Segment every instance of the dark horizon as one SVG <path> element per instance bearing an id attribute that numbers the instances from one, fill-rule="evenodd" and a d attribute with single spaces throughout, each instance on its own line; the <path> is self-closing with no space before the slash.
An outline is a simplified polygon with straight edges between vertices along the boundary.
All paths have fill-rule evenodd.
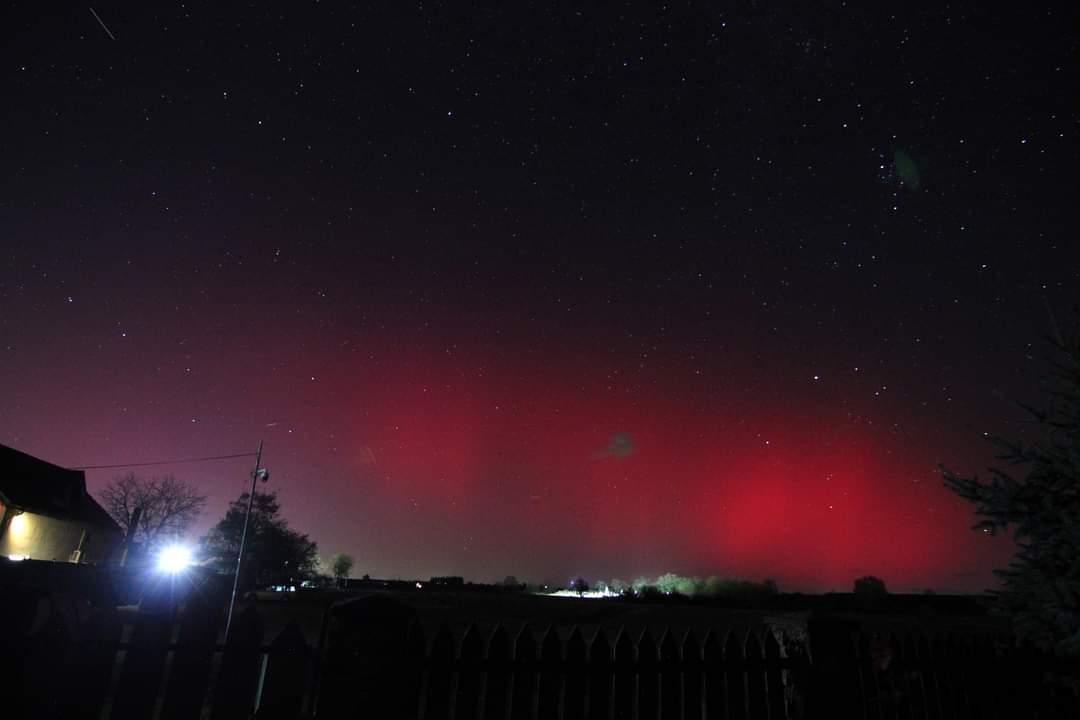
<path id="1" fill-rule="evenodd" d="M 0 218 L 0 442 L 62 466 L 106 465 L 264 451 L 289 524 L 318 542 L 321 556 L 346 551 L 371 576 L 629 580 L 666 573 L 776 579 L 782 589 L 848 590 L 858 575 L 882 576 L 891 590 L 982 591 L 1011 554 L 1012 541 L 972 532 L 972 507 L 943 487 L 938 466 L 981 475 L 995 458 L 984 436 L 1025 437 L 1032 429 L 1018 403 L 1041 404 L 1052 318 L 1069 327 L 1080 273 L 1072 199 L 1077 160 L 1075 8 L 991 10 L 968 1 L 931 10 L 789 3 L 626 5 L 608 15 L 535 6 L 495 9 L 426 3 L 404 7 L 95 4 L 93 11 L 16 2 L 3 55 L 8 91 Z M 145 476 L 173 473 L 210 496 L 200 534 L 247 488 L 250 459 L 131 469 Z M 126 470 L 88 470 L 93 492 Z"/>

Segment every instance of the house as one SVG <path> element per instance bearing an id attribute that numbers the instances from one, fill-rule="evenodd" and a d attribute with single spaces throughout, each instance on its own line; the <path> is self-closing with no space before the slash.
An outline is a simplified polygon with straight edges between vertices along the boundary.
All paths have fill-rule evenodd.
<path id="1" fill-rule="evenodd" d="M 84 472 L 60 467 L 0 444 L 0 555 L 15 559 L 26 559 L 80 563 L 104 563 L 117 551 L 123 540 L 121 529 L 87 491 Z"/>

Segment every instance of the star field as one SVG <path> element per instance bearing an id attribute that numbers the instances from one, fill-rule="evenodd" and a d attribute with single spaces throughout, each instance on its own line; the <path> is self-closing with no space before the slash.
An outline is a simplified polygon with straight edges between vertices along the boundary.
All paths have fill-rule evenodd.
<path id="1" fill-rule="evenodd" d="M 856 575 L 879 574 L 894 588 L 983 589 L 1009 544 L 970 532 L 970 509 L 941 486 L 937 465 L 978 472 L 994 459 L 983 435 L 1027 433 L 1017 402 L 1038 402 L 1051 314 L 1067 324 L 1080 276 L 1073 200 L 1078 153 L 1076 9 L 1063 5 L 1007 10 L 963 2 L 929 10 L 760 1 L 755 3 L 630 3 L 602 10 L 424 2 L 381 7 L 335 3 L 107 3 L 79 9 L 17 2 L 2 56 L 7 108 L 0 150 L 0 441 L 64 465 L 94 465 L 253 451 L 261 439 L 289 522 L 318 541 L 322 554 L 350 552 L 361 575 L 555 579 L 683 573 L 777 577 L 782 587 L 847 588 Z M 244 460 L 154 469 L 194 482 L 210 496 L 206 527 L 243 488 L 249 467 Z M 105 470 L 87 473 L 92 488 L 113 477 Z"/>

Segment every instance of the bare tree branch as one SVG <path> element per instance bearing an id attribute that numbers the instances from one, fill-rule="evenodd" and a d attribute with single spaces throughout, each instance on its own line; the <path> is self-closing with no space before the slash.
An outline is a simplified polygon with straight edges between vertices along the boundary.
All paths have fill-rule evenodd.
<path id="1" fill-rule="evenodd" d="M 136 509 L 142 507 L 142 517 L 135 535 L 135 542 L 153 545 L 172 537 L 181 536 L 194 524 L 207 499 L 193 487 L 171 475 L 146 479 L 130 473 L 116 478 L 98 494 L 102 505 L 124 531 L 128 532 Z"/>

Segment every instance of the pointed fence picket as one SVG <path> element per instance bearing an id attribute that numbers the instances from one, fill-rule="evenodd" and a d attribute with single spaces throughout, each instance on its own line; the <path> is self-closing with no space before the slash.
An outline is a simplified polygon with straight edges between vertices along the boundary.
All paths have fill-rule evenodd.
<path id="1" fill-rule="evenodd" d="M 549 627 L 540 632 L 526 625 L 514 636 L 501 624 L 486 632 L 471 625 L 458 637 L 447 625 L 439 625 L 430 646 L 415 660 L 414 674 L 422 680 L 416 717 L 424 719 L 539 719 L 690 718 L 790 718 L 782 678 L 791 665 L 771 635 L 763 642 L 758 633 L 734 632 L 711 633 L 703 656 L 700 642 L 690 631 L 682 637 L 667 628 L 658 644 L 648 628 L 637 634 L 624 628 Z M 613 648 L 611 632 L 617 636 Z"/>
<path id="2" fill-rule="evenodd" d="M 604 632 L 598 632 L 593 640 L 589 654 L 590 665 L 589 669 L 588 718 L 609 718 L 613 709 L 612 700 L 613 682 L 614 678 L 613 649 Z"/>
<path id="3" fill-rule="evenodd" d="M 686 720 L 701 720 L 705 717 L 704 692 L 704 667 L 702 649 L 693 632 L 687 632 L 683 641 L 682 650 L 683 674 L 683 707 Z"/>
<path id="4" fill-rule="evenodd" d="M 74 615 L 49 597 L 7 605 L 27 614 L 8 647 L 20 648 L 22 663 L 7 665 L 22 692 L 11 697 L 12 715 L 96 719 L 201 720 L 205 718 L 414 718 L 418 720 L 794 720 L 801 717 L 858 717 L 879 720 L 943 720 L 947 718 L 1080 717 L 1080 697 L 1061 683 L 1045 685 L 1046 678 L 1076 673 L 1078 667 L 995 635 L 870 628 L 850 623 L 835 630 L 830 653 L 791 655 L 774 633 L 764 626 L 697 628 L 608 624 L 527 624 L 495 618 L 455 624 L 429 618 L 401 602 L 373 596 L 331 607 L 320 640 L 312 641 L 294 621 L 270 635 L 256 606 L 245 607 L 235 618 L 227 644 L 221 644 L 222 609 L 191 603 L 183 610 L 123 614 L 105 609 Z M 831 693 L 807 693 L 815 684 L 832 689 Z"/>
<path id="5" fill-rule="evenodd" d="M 514 661 L 512 672 L 513 677 L 512 716 L 513 720 L 530 720 L 535 717 L 538 682 L 538 651 L 533 632 L 529 625 L 524 625 L 517 636 L 513 655 Z"/>
<path id="6" fill-rule="evenodd" d="M 684 668 L 679 650 L 679 645 L 675 638 L 674 634 L 669 627 L 665 632 L 660 644 L 659 654 L 660 664 L 660 713 L 663 718 L 682 718 Z"/>
<path id="7" fill-rule="evenodd" d="M 256 698 L 259 719 L 283 720 L 300 717 L 305 700 L 307 680 L 311 670 L 311 651 L 299 626 L 291 622 L 271 643 L 264 658 L 265 670 L 259 680 Z"/>
<path id="8" fill-rule="evenodd" d="M 156 720 L 195 720 L 205 717 L 250 717 L 258 704 L 260 689 L 268 705 L 257 717 L 300 717 L 299 701 L 310 683 L 304 671 L 310 666 L 311 649 L 295 626 L 288 626 L 271 645 L 263 645 L 260 619 L 253 608 L 240 615 L 227 647 L 218 641 L 220 609 L 191 606 L 182 614 L 157 611 L 126 615 L 107 609 L 94 610 L 72 628 L 68 613 L 49 610 L 25 638 L 25 646 L 32 650 L 23 657 L 27 679 L 33 680 L 10 707 L 20 710 L 12 717 L 37 716 L 96 719 L 149 718 Z M 50 680 L 51 692 L 35 690 Z"/>
<path id="9" fill-rule="evenodd" d="M 629 720 L 635 716 L 635 707 L 638 688 L 636 668 L 637 652 L 629 631 L 624 628 L 616 634 L 618 638 L 615 647 L 614 703 L 614 720 Z"/>
<path id="10" fill-rule="evenodd" d="M 117 688 L 115 692 L 110 717 L 119 720 L 137 720 L 153 716 L 156 702 L 161 685 L 172 625 L 168 616 L 156 613 L 146 613 L 138 616 L 128 643 Z"/>
<path id="11" fill-rule="evenodd" d="M 513 675 L 510 664 L 511 658 L 508 632 L 500 625 L 495 629 L 490 638 L 488 646 L 488 659 L 490 664 L 486 674 L 486 701 L 484 709 L 484 718 L 507 718 L 510 711 L 510 689 Z"/>

